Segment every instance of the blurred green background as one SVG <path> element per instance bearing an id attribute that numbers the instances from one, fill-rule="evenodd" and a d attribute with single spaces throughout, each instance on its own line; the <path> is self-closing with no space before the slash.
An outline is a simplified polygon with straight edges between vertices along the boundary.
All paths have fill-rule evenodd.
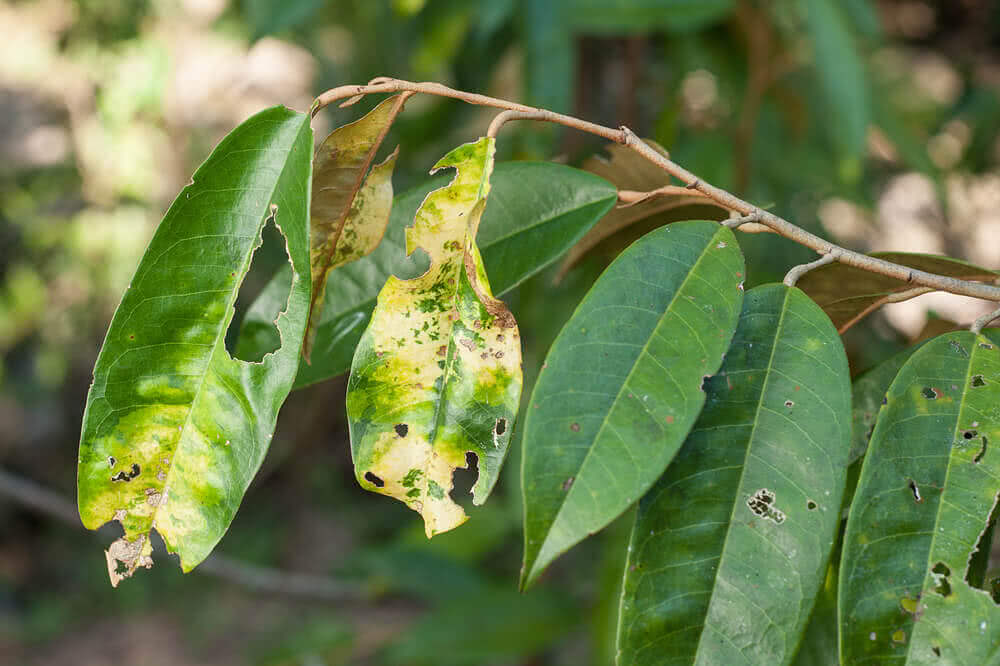
<path id="1" fill-rule="evenodd" d="M 1000 7 L 986 0 L 288 0 L 6 0 L 0 3 L 0 512 L 0 662 L 12 664 L 609 664 L 613 657 L 613 628 L 628 516 L 562 558 L 529 595 L 515 591 L 521 548 L 517 442 L 492 500 L 457 531 L 426 541 L 418 516 L 396 502 L 361 491 L 352 476 L 340 378 L 293 394 L 283 410 L 271 451 L 214 560 L 186 576 L 161 549 L 156 567 L 111 590 L 102 553 L 116 529 L 87 534 L 74 519 L 76 453 L 85 395 L 107 324 L 151 234 L 170 201 L 221 136 L 252 113 L 276 103 L 303 110 L 324 89 L 381 75 L 427 80 L 544 106 L 612 126 L 623 124 L 669 148 L 674 159 L 700 176 L 851 248 L 945 253 L 1000 268 Z M 615 251 L 664 218 L 654 218 L 618 234 L 555 282 L 556 267 L 529 281 L 508 299 L 524 333 L 526 393 L 552 338 Z M 411 100 L 386 145 L 403 145 L 394 181 L 398 192 L 419 182 L 440 154 L 483 133 L 493 111 L 419 96 Z M 986 309 L 981 303 L 944 294 L 891 307 L 845 337 L 855 372 L 897 349 L 939 319 L 968 322 Z M 594 137 L 518 122 L 501 133 L 498 159 L 556 159 L 577 165 L 603 147 Z M 811 253 L 770 235 L 742 236 L 752 284 L 776 279 Z M 274 242 L 259 253 L 239 303 L 245 308 L 283 258 Z M 317 139 L 375 102 L 367 99 L 358 108 L 326 111 L 315 120 Z"/>

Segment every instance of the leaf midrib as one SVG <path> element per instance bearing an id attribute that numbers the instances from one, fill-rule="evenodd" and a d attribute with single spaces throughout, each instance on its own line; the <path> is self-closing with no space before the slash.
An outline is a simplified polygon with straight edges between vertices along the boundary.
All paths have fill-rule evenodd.
<path id="1" fill-rule="evenodd" d="M 785 323 L 785 317 L 788 311 L 788 303 L 793 288 L 785 288 L 779 320 L 774 332 L 771 351 L 766 368 L 765 378 L 761 388 L 754 414 L 754 422 L 749 435 L 738 482 L 736 486 L 736 496 L 733 501 L 732 508 L 728 522 L 718 565 L 712 578 L 713 585 L 705 613 L 703 627 L 708 626 L 708 620 L 718 588 L 717 580 L 724 567 L 727 554 L 731 551 L 728 547 L 738 507 L 741 505 L 739 494 L 742 490 L 757 428 L 760 422 L 760 417 L 768 387 L 770 382 L 779 340 Z M 695 659 L 702 653 L 701 649 L 705 634 L 700 631 L 699 640 L 694 653 Z M 775 623 L 769 618 L 767 619 L 785 635 L 787 648 L 787 634 L 782 626 Z"/>
<path id="2" fill-rule="evenodd" d="M 163 498 L 150 515 L 150 530 L 152 530 L 161 511 L 171 499 L 168 492 L 175 467 L 185 441 L 185 436 L 191 424 L 195 406 L 199 401 L 208 375 L 214 371 L 214 364 L 219 353 L 220 343 L 224 345 L 225 335 L 232 317 L 221 317 L 217 330 L 215 341 L 204 372 L 188 408 L 188 412 L 178 440 L 178 444 L 171 457 L 162 487 Z M 255 252 L 262 242 L 262 230 L 269 217 L 269 206 L 273 202 L 275 193 L 289 167 L 288 159 L 301 137 L 304 128 L 309 127 L 309 123 L 300 118 L 301 125 L 294 138 L 289 144 L 281 171 L 275 179 L 269 195 L 265 204 L 267 208 L 259 221 L 256 233 L 258 241 L 247 254 L 242 270 L 240 282 L 232 289 L 230 298 L 226 308 L 227 313 L 232 309 L 247 274 Z M 184 566 L 185 555 L 178 550 L 173 550 L 166 534 L 160 534 L 171 553 L 176 551 Z M 289 256 L 289 261 L 294 275 L 294 264 Z M 238 363 L 238 359 L 228 358 L 231 362 Z"/>
<path id="3" fill-rule="evenodd" d="M 724 227 L 720 226 L 704 245 L 698 258 L 692 265 L 676 290 L 667 307 L 659 318 L 633 362 L 631 367 L 601 423 L 600 427 L 591 440 L 589 449 L 577 469 L 583 470 L 595 449 L 594 445 L 601 436 L 608 423 L 608 416 L 620 400 L 640 360 L 647 351 L 649 345 L 659 327 L 678 301 L 678 296 L 681 294 L 703 260 L 708 256 L 708 252 L 716 238 Z M 532 578 L 531 573 L 535 568 L 539 554 L 542 552 L 552 533 L 552 529 L 557 523 L 571 496 L 575 496 L 573 490 L 579 486 L 575 483 L 563 497 L 547 531 L 545 538 L 539 546 L 533 559 L 531 569 L 527 575 L 527 579 Z M 659 431 L 664 432 L 661 426 Z"/>

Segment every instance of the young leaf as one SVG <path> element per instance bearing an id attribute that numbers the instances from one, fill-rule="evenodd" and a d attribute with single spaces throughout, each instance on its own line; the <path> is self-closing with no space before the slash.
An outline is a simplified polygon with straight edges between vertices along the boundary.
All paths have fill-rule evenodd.
<path id="1" fill-rule="evenodd" d="M 328 276 L 333 269 L 372 253 L 381 240 L 389 220 L 393 196 L 391 177 L 398 152 L 398 147 L 385 161 L 368 171 L 377 151 L 395 118 L 402 109 L 407 95 L 397 95 L 384 101 L 359 120 L 334 130 L 317 150 L 314 160 L 310 234 L 312 293 L 308 326 L 303 347 L 303 357 L 309 362 L 318 320 L 322 311 Z"/>
<path id="2" fill-rule="evenodd" d="M 220 143 L 171 206 L 157 230 L 112 321 L 97 363 L 84 417 L 80 448 L 78 487 L 80 515 L 85 526 L 92 529 L 116 518 L 126 533 L 106 551 L 113 585 L 139 566 L 151 566 L 149 533 L 154 527 L 187 572 L 204 559 L 225 532 L 268 447 L 278 411 L 294 381 L 306 319 L 310 291 L 307 228 L 312 139 L 309 117 L 277 106 L 249 118 Z M 234 359 L 226 351 L 224 338 L 233 314 L 233 305 L 266 221 L 272 217 L 284 234 L 294 274 L 285 312 L 276 319 L 282 346 L 257 364 Z"/>
<path id="3" fill-rule="evenodd" d="M 869 272 L 836 262 L 806 273 L 796 284 L 823 308 L 841 334 L 872 312 L 890 301 L 890 296 L 915 288 L 912 283 Z M 915 269 L 963 279 L 992 282 L 1000 277 L 1000 273 L 959 260 L 947 257 L 915 253 L 881 252 L 870 255 Z"/>
<path id="4" fill-rule="evenodd" d="M 970 586 L 972 561 L 979 550 L 991 548 L 982 538 L 992 520 L 1000 485 L 1000 457 L 994 447 L 1000 440 L 1000 336 L 995 329 L 986 336 L 964 331 L 943 335 L 928 342 L 907 360 L 890 386 L 872 437 L 849 516 L 840 573 L 839 597 L 841 656 L 845 663 L 888 661 L 913 663 L 994 664 L 1000 639 L 1000 611 L 987 591 Z"/>
<path id="5" fill-rule="evenodd" d="M 431 258 L 428 272 L 407 281 L 391 276 L 381 291 L 371 321 L 357 347 L 348 385 L 347 406 L 356 476 L 363 487 L 399 499 L 423 515 L 427 537 L 455 528 L 467 519 L 463 509 L 449 498 L 454 470 L 467 466 L 467 453 L 477 458 L 479 477 L 473 489 L 475 504 L 481 504 L 491 492 L 506 452 L 518 406 L 521 387 L 520 339 L 514 318 L 504 304 L 492 296 L 475 238 L 489 191 L 495 140 L 485 138 L 454 149 L 437 163 L 435 170 L 452 166 L 459 173 L 449 185 L 428 195 L 406 233 L 407 254 L 421 247 Z"/>
<path id="6" fill-rule="evenodd" d="M 818 591 L 826 576 L 828 559 L 839 525 L 850 432 L 850 380 L 846 354 L 836 331 L 820 308 L 798 289 L 772 283 L 747 292 L 738 328 L 720 371 L 706 383 L 707 398 L 702 413 L 676 458 L 641 502 L 630 545 L 619 622 L 619 664 L 730 663 L 788 664 L 795 655 Z"/>
<path id="7" fill-rule="evenodd" d="M 522 586 L 529 585 L 554 558 L 622 513 L 654 483 L 679 448 L 704 403 L 703 380 L 718 369 L 736 326 L 743 297 L 743 260 L 732 232 L 712 221 L 678 222 L 649 233 L 620 255 L 599 278 L 553 344 L 536 384 L 525 420 L 522 478 L 525 515 L 525 546 Z"/>
<path id="8" fill-rule="evenodd" d="M 616 189 L 607 181 L 577 169 L 550 163 L 515 162 L 498 164 L 491 178 L 490 204 L 484 212 L 478 242 L 494 293 L 502 295 L 555 261 L 600 219 L 616 202 Z M 420 252 L 408 258 L 404 252 L 404 232 L 427 193 L 448 183 L 442 175 L 395 198 L 385 239 L 373 253 L 332 273 L 326 287 L 326 304 L 319 316 L 311 365 L 301 364 L 295 385 L 296 389 L 348 372 L 356 345 L 370 318 L 379 290 L 389 276 L 413 277 L 427 270 L 427 260 Z M 276 347 L 273 319 L 284 303 L 290 279 L 288 271 L 279 272 L 246 314 L 237 347 L 241 356 Z"/>

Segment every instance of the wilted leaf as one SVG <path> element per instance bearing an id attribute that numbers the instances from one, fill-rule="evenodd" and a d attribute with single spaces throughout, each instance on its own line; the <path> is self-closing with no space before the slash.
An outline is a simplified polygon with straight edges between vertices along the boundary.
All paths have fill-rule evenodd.
<path id="1" fill-rule="evenodd" d="M 384 101 L 359 120 L 334 130 L 317 150 L 314 160 L 312 197 L 310 213 L 310 244 L 312 291 L 309 319 L 302 354 L 308 363 L 318 323 L 323 307 L 328 276 L 332 270 L 369 254 L 378 246 L 388 224 L 393 197 L 391 177 L 398 150 L 368 172 L 376 153 L 395 118 L 402 109 L 407 95 L 397 95 Z"/>
<path id="2" fill-rule="evenodd" d="M 872 436 L 849 517 L 840 572 L 839 592 L 841 656 L 845 663 L 876 662 L 967 664 L 995 663 L 1000 643 L 1000 611 L 988 592 L 973 586 L 972 562 L 991 546 L 982 536 L 994 518 L 1000 484 L 1000 456 L 995 448 L 1000 439 L 1000 333 L 995 329 L 979 336 L 967 331 L 946 334 L 927 342 L 908 359 L 892 382 Z"/>
<path id="3" fill-rule="evenodd" d="M 556 280 L 560 279 L 588 253 L 604 241 L 637 223 L 655 216 L 660 224 L 711 216 L 713 210 L 718 210 L 720 220 L 727 216 L 727 212 L 705 197 L 697 194 L 656 196 L 632 205 L 618 206 L 608 212 L 567 254 L 561 265 Z M 664 171 L 639 155 L 630 148 L 613 143 L 607 148 L 609 159 L 596 155 L 585 161 L 582 168 L 609 181 L 619 189 L 646 193 L 668 184 L 669 177 Z M 653 148 L 665 156 L 666 151 L 652 140 L 644 140 Z M 663 220 L 661 214 L 671 210 L 670 219 Z M 629 241 L 626 245 L 650 230 L 645 229 Z"/>
<path id="4" fill-rule="evenodd" d="M 889 302 L 893 295 L 913 289 L 914 284 L 835 262 L 808 272 L 796 284 L 822 307 L 838 329 L 841 334 L 873 311 Z M 992 282 L 1000 277 L 1000 273 L 949 257 L 913 253 L 891 252 L 879 252 L 871 256 L 912 268 L 960 279 Z"/>
<path id="5" fill-rule="evenodd" d="M 113 584 L 139 566 L 151 566 L 149 533 L 154 527 L 187 572 L 204 559 L 225 532 L 268 447 L 278 411 L 294 381 L 309 301 L 307 222 L 312 142 L 309 117 L 278 106 L 255 115 L 231 132 L 217 147 L 168 210 L 149 245 L 115 315 L 95 367 L 81 435 L 78 485 L 82 523 L 92 530 L 115 518 L 125 529 L 124 537 L 109 547 L 108 562 Z M 284 234 L 295 275 L 285 310 L 276 320 L 282 346 L 257 364 L 231 358 L 225 348 L 225 334 L 233 315 L 233 305 L 266 221 L 272 216 Z"/>
<path id="6" fill-rule="evenodd" d="M 521 392 L 520 339 L 514 318 L 504 304 L 493 296 L 474 240 L 490 188 L 494 149 L 492 137 L 456 148 L 438 162 L 434 170 L 453 166 L 459 173 L 449 185 L 428 195 L 406 233 L 407 254 L 420 247 L 430 256 L 430 267 L 425 274 L 407 281 L 391 276 L 381 291 L 371 321 L 357 347 L 348 386 L 347 406 L 356 476 L 363 487 L 399 499 L 423 515 L 427 536 L 455 528 L 467 519 L 463 509 L 449 498 L 454 469 L 466 467 L 467 452 L 477 457 L 479 477 L 473 489 L 475 504 L 484 502 L 496 480 L 510 438 Z"/>
<path id="7" fill-rule="evenodd" d="M 525 421 L 522 478 L 525 513 L 525 552 L 521 586 L 529 585 L 553 559 L 593 532 L 599 530 L 637 501 L 661 474 L 686 437 L 705 400 L 702 381 L 718 369 L 736 326 L 743 297 L 743 259 L 731 230 L 711 221 L 676 222 L 651 233 L 628 248 L 598 279 L 550 349 L 528 407 Z"/>
<path id="8" fill-rule="evenodd" d="M 498 163 L 493 174 L 489 206 L 485 209 L 478 240 L 491 285 L 500 296 L 547 266 L 574 244 L 616 201 L 616 191 L 610 183 L 585 172 L 558 164 L 531 162 Z M 428 265 L 422 252 L 406 257 L 404 250 L 404 232 L 427 193 L 448 183 L 442 175 L 395 198 L 386 237 L 372 254 L 335 271 L 327 284 L 326 305 L 320 315 L 311 365 L 301 364 L 295 387 L 299 388 L 348 372 L 356 345 L 369 320 L 379 290 L 390 275 L 406 278 L 422 274 Z M 284 302 L 290 280 L 288 271 L 279 272 L 246 313 L 237 348 L 243 356 L 278 346 L 272 321 Z"/>
<path id="9" fill-rule="evenodd" d="M 705 383 L 707 398 L 699 419 L 667 471 L 641 502 L 629 550 L 619 622 L 619 664 L 787 664 L 792 660 L 827 572 L 827 563 L 839 526 L 850 432 L 850 380 L 846 355 L 838 335 L 823 312 L 798 289 L 772 283 L 747 292 L 738 327 L 719 373 Z"/>

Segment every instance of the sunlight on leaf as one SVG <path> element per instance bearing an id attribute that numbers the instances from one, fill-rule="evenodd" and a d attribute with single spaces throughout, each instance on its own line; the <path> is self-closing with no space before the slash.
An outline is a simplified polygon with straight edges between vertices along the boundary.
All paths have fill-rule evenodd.
<path id="1" fill-rule="evenodd" d="M 204 559 L 226 531 L 269 446 L 279 408 L 290 390 L 296 373 L 309 300 L 307 219 L 312 141 L 308 116 L 278 106 L 249 118 L 222 141 L 170 207 L 151 242 L 114 317 L 98 359 L 84 417 L 79 460 L 78 497 L 83 524 L 92 530 L 111 520 L 119 520 L 125 534 L 106 551 L 113 585 L 140 566 L 152 566 L 150 532 L 154 527 L 187 572 Z M 272 218 L 284 235 L 294 274 L 286 308 L 276 319 L 282 345 L 258 364 L 231 358 L 225 347 L 226 332 L 235 312 L 233 306 L 265 224 Z"/>

